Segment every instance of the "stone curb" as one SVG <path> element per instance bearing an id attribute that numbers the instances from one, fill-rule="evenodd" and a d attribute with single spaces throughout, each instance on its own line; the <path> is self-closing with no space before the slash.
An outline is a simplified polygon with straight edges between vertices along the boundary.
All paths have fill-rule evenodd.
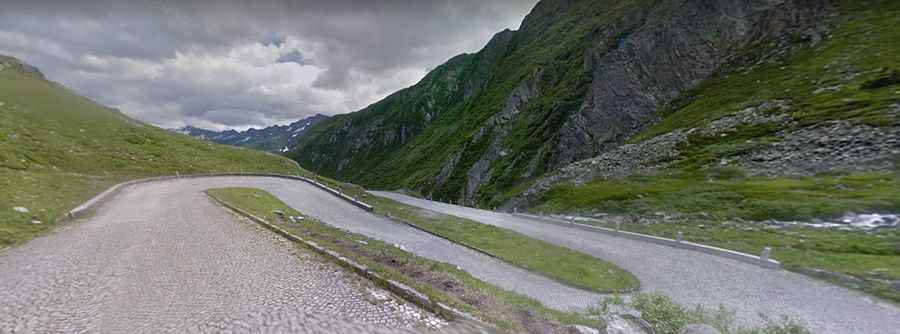
<path id="1" fill-rule="evenodd" d="M 672 239 L 643 234 L 577 223 L 550 217 L 519 213 L 512 215 L 528 218 L 542 222 L 565 226 L 622 237 L 678 248 L 691 250 L 732 259 L 759 266 L 768 269 L 777 270 L 781 269 L 781 262 L 771 259 L 764 259 L 758 256 L 736 251 L 685 241 L 679 241 Z"/>
<path id="2" fill-rule="evenodd" d="M 473 321 L 481 322 L 480 320 L 468 314 L 439 302 L 432 301 L 428 296 L 411 287 L 396 281 L 388 279 L 360 264 L 343 256 L 339 253 L 323 247 L 312 241 L 308 241 L 248 212 L 234 206 L 226 202 L 206 194 L 211 199 L 237 213 L 244 216 L 283 237 L 294 242 L 300 243 L 315 252 L 328 258 L 342 266 L 386 289 L 398 295 L 404 299 L 451 321 L 459 318 L 463 318 Z"/>
<path id="3" fill-rule="evenodd" d="M 256 176 L 282 178 L 288 179 L 299 180 L 309 183 L 334 195 L 362 209 L 370 212 L 374 211 L 374 207 L 349 196 L 335 189 L 311 179 L 300 176 L 294 176 L 270 173 L 211 173 L 207 174 L 198 174 L 154 177 L 122 182 L 111 187 L 75 208 L 67 212 L 62 219 L 73 220 L 86 217 L 88 216 L 103 204 L 117 194 L 123 189 L 134 184 L 184 178 L 220 177 L 225 176 Z"/>
<path id="4" fill-rule="evenodd" d="M 519 264 L 509 262 L 494 254 L 481 248 L 464 243 L 452 240 L 438 233 L 426 229 L 398 218 L 395 218 L 388 216 L 393 221 L 406 225 L 410 227 L 455 244 L 459 245 L 497 260 L 504 263 L 549 279 L 565 286 L 589 292 L 602 293 L 626 293 L 636 291 L 640 288 L 638 287 L 622 290 L 608 290 L 594 291 L 588 288 L 578 286 L 566 283 L 542 274 Z M 514 231 L 510 231 L 514 233 L 519 233 Z M 574 252 L 578 251 L 572 250 Z"/>

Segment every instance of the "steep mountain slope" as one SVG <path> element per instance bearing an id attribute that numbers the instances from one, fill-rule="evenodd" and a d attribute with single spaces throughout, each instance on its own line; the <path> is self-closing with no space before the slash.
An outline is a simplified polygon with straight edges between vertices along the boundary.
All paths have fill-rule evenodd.
<path id="1" fill-rule="evenodd" d="M 465 104 L 479 94 L 493 73 L 498 58 L 502 55 L 513 33 L 509 30 L 496 34 L 481 53 L 471 55 L 467 54 L 454 57 L 431 72 L 417 84 L 397 92 L 357 113 L 335 116 L 312 129 L 309 134 L 302 138 L 288 155 L 301 162 L 341 179 L 361 181 L 378 173 L 371 168 L 384 166 L 391 155 L 410 142 L 440 118 L 454 119 L 455 115 L 443 115 L 454 108 Z"/>
<path id="2" fill-rule="evenodd" d="M 504 202 L 506 194 L 543 173 L 615 148 L 659 118 L 661 108 L 696 86 L 735 56 L 772 40 L 819 38 L 825 19 L 835 8 L 827 1 L 801 0 L 779 1 L 706 0 L 698 1 L 644 1 L 640 0 L 582 1 L 542 0 L 524 20 L 520 30 L 499 32 L 480 53 L 455 57 L 414 86 L 401 91 L 357 113 L 337 117 L 313 129 L 289 155 L 305 166 L 320 173 L 380 188 L 409 188 L 438 199 L 488 206 Z"/>
<path id="3" fill-rule="evenodd" d="M 659 120 L 629 139 L 627 143 L 560 169 L 524 186 L 506 205 L 538 212 L 577 216 L 584 222 L 672 238 L 680 233 L 688 240 L 751 253 L 770 246 L 786 268 L 900 303 L 900 163 L 900 29 L 900 1 L 843 1 L 818 35 L 779 40 L 739 55 L 661 111 Z"/>
<path id="4" fill-rule="evenodd" d="M 286 173 L 298 173 L 296 165 L 288 159 L 266 153 L 224 146 L 200 141 L 135 121 L 115 110 L 104 107 L 78 95 L 53 82 L 46 81 L 39 71 L 13 58 L 0 56 L 0 190 L 0 247 L 25 240 L 51 228 L 63 213 L 115 183 L 130 179 L 159 175 L 195 173 L 214 171 L 266 171 Z"/>
<path id="5" fill-rule="evenodd" d="M 555 202 L 552 196 L 539 200 L 551 186 L 569 182 L 581 184 L 597 180 L 626 180 L 635 175 L 652 174 L 657 177 L 699 181 L 722 179 L 775 181 L 779 178 L 824 178 L 845 175 L 882 175 L 874 178 L 896 183 L 900 151 L 900 59 L 896 56 L 900 49 L 900 18 L 900 3 L 888 1 L 873 1 L 864 3 L 841 3 L 841 15 L 829 20 L 829 26 L 821 35 L 806 42 L 779 41 L 736 58 L 663 111 L 661 119 L 632 138 L 628 144 L 610 150 L 596 157 L 574 163 L 540 179 L 519 197 L 514 205 L 525 205 L 534 200 Z M 900 210 L 900 193 L 876 201 L 880 192 L 850 195 L 855 189 L 838 189 L 827 203 L 809 202 L 812 207 L 800 209 L 801 194 L 793 194 L 793 202 L 773 202 L 759 207 L 768 207 L 768 213 L 746 211 L 738 215 L 752 219 L 806 219 L 839 215 L 849 210 Z M 734 210 L 741 206 L 722 204 L 722 208 Z M 842 191 L 848 194 L 847 203 L 840 200 Z M 811 183 L 806 196 L 813 195 Z M 772 212 L 783 207 L 784 212 Z"/>
<path id="6" fill-rule="evenodd" d="M 277 125 L 259 129 L 252 128 L 244 131 L 227 130 L 223 131 L 215 131 L 188 126 L 172 130 L 172 131 L 188 135 L 201 140 L 207 140 L 218 143 L 272 152 L 287 152 L 289 148 L 295 146 L 298 140 L 306 134 L 308 129 L 329 117 L 319 114 L 299 120 L 288 125 Z"/>

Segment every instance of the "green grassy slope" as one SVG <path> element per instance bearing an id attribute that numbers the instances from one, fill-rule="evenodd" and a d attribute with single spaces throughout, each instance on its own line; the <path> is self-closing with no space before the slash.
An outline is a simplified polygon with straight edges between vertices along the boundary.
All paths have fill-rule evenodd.
<path id="1" fill-rule="evenodd" d="M 0 179 L 0 248 L 27 240 L 56 226 L 54 221 L 67 211 L 113 184 L 130 179 L 160 175 L 183 174 L 216 171 L 265 171 L 294 174 L 298 171 L 296 165 L 288 159 L 265 153 L 202 142 L 183 135 L 179 135 L 133 120 L 114 110 L 101 106 L 58 85 L 15 69 L 0 71 Z M 22 213 L 14 211 L 13 207 L 26 207 L 30 212 Z M 42 224 L 30 224 L 33 219 Z"/>
<path id="2" fill-rule="evenodd" d="M 305 167 L 325 176 L 361 182 L 378 178 L 381 172 L 372 170 L 374 166 L 379 166 L 398 154 L 401 148 L 412 140 L 436 119 L 454 119 L 458 117 L 454 115 L 459 106 L 469 103 L 469 97 L 481 90 L 484 84 L 492 76 L 495 58 L 501 55 L 510 32 L 498 34 L 486 48 L 477 54 L 465 54 L 454 57 L 432 71 L 416 85 L 399 91 L 355 113 L 335 116 L 316 125 L 305 135 L 287 155 Z"/>

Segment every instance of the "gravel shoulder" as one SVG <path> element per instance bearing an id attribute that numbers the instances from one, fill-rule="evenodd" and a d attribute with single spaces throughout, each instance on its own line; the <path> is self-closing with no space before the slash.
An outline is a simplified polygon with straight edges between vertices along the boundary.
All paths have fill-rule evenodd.
<path id="1" fill-rule="evenodd" d="M 642 291 L 662 293 L 687 306 L 700 305 L 711 309 L 723 305 L 734 310 L 739 324 L 750 326 L 761 324 L 760 312 L 774 318 L 785 314 L 800 322 L 815 333 L 895 333 L 900 326 L 900 310 L 896 306 L 853 291 L 838 287 L 783 270 L 769 270 L 726 258 L 556 225 L 543 223 L 522 217 L 425 200 L 390 192 L 371 192 L 376 195 L 385 197 L 410 205 L 509 229 L 529 236 L 574 249 L 609 261 L 636 275 L 641 281 Z"/>

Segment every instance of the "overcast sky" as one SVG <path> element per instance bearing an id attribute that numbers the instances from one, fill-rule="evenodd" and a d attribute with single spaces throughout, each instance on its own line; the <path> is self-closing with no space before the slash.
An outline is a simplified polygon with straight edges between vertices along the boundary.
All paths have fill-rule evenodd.
<path id="1" fill-rule="evenodd" d="M 164 127 L 191 125 L 213 129 L 257 127 L 281 124 L 318 113 L 335 114 L 355 111 L 401 88 L 414 84 L 430 69 L 460 53 L 477 51 L 496 33 L 506 28 L 515 29 L 537 0 L 297 0 L 241 1 L 201 0 L 197 1 L 41 0 L 0 0 L 0 54 L 12 55 L 40 68 L 48 77 L 106 105 L 115 107 L 134 117 Z"/>

